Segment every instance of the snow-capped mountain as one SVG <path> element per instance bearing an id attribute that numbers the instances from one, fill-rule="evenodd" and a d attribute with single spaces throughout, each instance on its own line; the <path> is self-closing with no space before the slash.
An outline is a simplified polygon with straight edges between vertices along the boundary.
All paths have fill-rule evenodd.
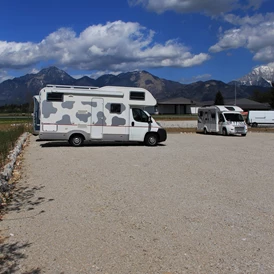
<path id="1" fill-rule="evenodd" d="M 252 86 L 260 86 L 269 87 L 271 82 L 274 82 L 274 68 L 267 66 L 260 66 L 255 68 L 248 74 L 237 80 L 239 81 L 241 85 Z"/>

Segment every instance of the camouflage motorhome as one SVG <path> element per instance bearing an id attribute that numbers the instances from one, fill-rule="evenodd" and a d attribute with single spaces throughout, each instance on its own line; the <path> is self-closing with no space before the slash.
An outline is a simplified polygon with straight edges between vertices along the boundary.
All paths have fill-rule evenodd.
<path id="1" fill-rule="evenodd" d="M 76 146 L 81 146 L 84 140 L 115 141 L 136 141 L 143 142 L 149 146 L 155 146 L 159 142 L 166 141 L 166 132 L 143 108 L 149 106 L 156 106 L 156 101 L 150 92 L 143 88 L 129 87 L 106 86 L 101 88 L 93 87 L 61 86 L 49 85 L 40 90 L 38 102 L 39 102 L 40 124 L 39 138 L 46 140 L 68 140 L 71 145 Z"/>

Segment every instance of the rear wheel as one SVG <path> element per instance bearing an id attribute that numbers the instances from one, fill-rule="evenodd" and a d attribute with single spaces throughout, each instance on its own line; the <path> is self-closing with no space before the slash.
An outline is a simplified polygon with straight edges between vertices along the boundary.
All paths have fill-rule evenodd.
<path id="1" fill-rule="evenodd" d="M 259 125 L 256 123 L 252 123 L 252 127 L 257 127 Z"/>
<path id="2" fill-rule="evenodd" d="M 223 128 L 222 131 L 223 136 L 227 136 L 227 132 L 226 128 Z"/>
<path id="3" fill-rule="evenodd" d="M 208 133 L 207 129 L 205 128 L 204 127 L 203 133 L 206 134 Z"/>
<path id="4" fill-rule="evenodd" d="M 156 146 L 158 142 L 158 136 L 156 134 L 152 133 L 148 133 L 145 138 L 144 142 L 146 146 Z"/>
<path id="5" fill-rule="evenodd" d="M 83 143 L 84 139 L 82 135 L 76 134 L 74 135 L 72 135 L 69 140 L 70 145 L 77 147 L 81 146 Z"/>

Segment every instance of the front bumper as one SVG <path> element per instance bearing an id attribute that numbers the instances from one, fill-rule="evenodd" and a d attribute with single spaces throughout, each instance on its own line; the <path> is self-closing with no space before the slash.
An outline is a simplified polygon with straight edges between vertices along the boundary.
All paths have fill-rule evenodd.
<path id="1" fill-rule="evenodd" d="M 228 129 L 228 133 L 231 134 L 247 134 L 247 127 L 243 127 L 237 126 L 239 127 L 233 127 Z"/>
<path id="2" fill-rule="evenodd" d="M 161 128 L 158 129 L 159 140 L 157 141 L 162 142 L 166 141 L 167 137 L 167 133 L 165 129 Z"/>

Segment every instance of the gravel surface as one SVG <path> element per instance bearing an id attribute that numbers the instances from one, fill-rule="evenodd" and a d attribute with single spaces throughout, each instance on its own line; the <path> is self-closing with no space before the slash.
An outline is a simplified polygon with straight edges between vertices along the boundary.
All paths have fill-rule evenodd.
<path id="1" fill-rule="evenodd" d="M 172 121 L 164 120 L 156 120 L 165 128 L 197 128 L 197 120 L 187 120 L 181 121 L 182 120 L 175 121 L 177 120 Z"/>
<path id="2" fill-rule="evenodd" d="M 157 273 L 166 274 L 189 273 L 274 273 L 274 184 L 273 180 L 274 134 L 266 133 L 251 133 L 244 137 L 229 137 L 194 134 L 169 134 L 168 139 L 164 144 L 153 148 L 136 145 L 98 144 L 75 148 L 69 146 L 65 143 L 36 142 L 37 137 L 31 137 L 31 141 L 24 154 L 23 177 L 17 185 L 18 189 L 8 212 L 0 224 L 2 232 L 7 238 L 2 246 L 0 255 L 4 262 L 0 267 L 4 267 L 3 273 L 96 273 L 134 274 Z"/>

